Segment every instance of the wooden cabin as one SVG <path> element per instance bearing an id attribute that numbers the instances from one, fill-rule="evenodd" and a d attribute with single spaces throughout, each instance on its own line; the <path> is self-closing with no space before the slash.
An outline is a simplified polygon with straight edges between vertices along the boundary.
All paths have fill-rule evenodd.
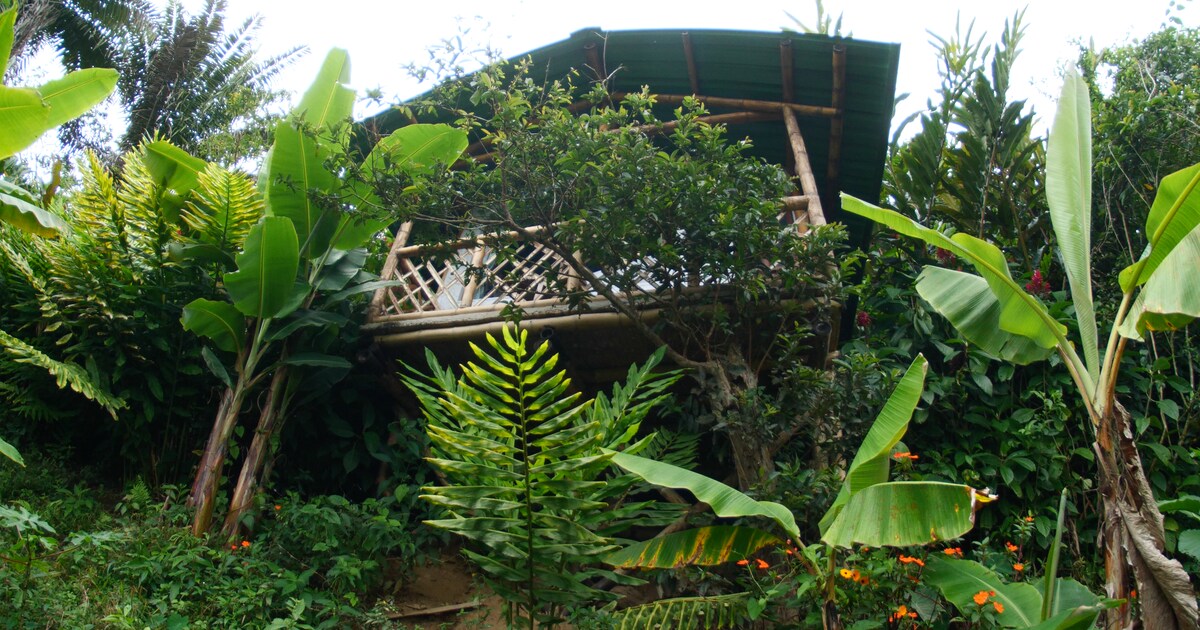
<path id="1" fill-rule="evenodd" d="M 849 221 L 852 244 L 862 242 L 869 228 L 838 211 L 838 193 L 844 191 L 866 200 L 879 197 L 893 106 L 899 46 L 818 35 L 717 30 L 655 30 L 610 32 L 586 28 L 557 43 L 526 53 L 541 77 L 565 76 L 572 67 L 592 78 L 605 80 L 614 97 L 649 86 L 667 113 L 692 94 L 707 106 L 709 122 L 727 125 L 730 138 L 751 137 L 755 155 L 784 166 L 796 179 L 799 188 L 785 202 L 779 219 L 801 230 L 831 221 Z M 450 364 L 468 358 L 465 342 L 501 329 L 505 305 L 516 304 L 523 310 L 522 326 L 552 342 L 578 382 L 603 383 L 621 375 L 630 363 L 644 359 L 653 348 L 630 327 L 630 320 L 597 297 L 586 310 L 571 309 L 541 281 L 547 269 L 561 269 L 565 262 L 551 251 L 531 243 L 514 243 L 500 235 L 430 244 L 410 244 L 411 223 L 399 228 L 382 273 L 383 279 L 400 283 L 375 293 L 364 329 L 389 356 L 420 365 L 426 347 Z M 397 113 L 386 113 L 367 122 L 370 130 L 381 135 L 408 122 Z M 837 323 L 826 330 L 823 349 L 837 347 Z M 495 256 L 496 247 L 519 247 L 519 256 Z M 655 312 L 642 312 L 641 317 L 653 322 Z M 475 144 L 468 150 L 480 153 L 487 149 Z"/>

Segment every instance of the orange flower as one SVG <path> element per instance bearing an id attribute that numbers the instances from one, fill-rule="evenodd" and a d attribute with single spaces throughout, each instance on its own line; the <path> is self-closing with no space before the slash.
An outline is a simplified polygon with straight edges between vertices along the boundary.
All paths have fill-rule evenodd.
<path id="1" fill-rule="evenodd" d="M 902 563 L 906 564 L 910 564 L 914 563 L 921 567 L 925 564 L 922 559 L 915 557 L 910 556 L 900 555 L 898 560 Z"/>
<path id="2" fill-rule="evenodd" d="M 961 548 L 955 547 L 953 548 L 947 548 L 943 550 L 943 553 L 948 556 L 957 557 L 962 557 L 962 552 Z"/>
<path id="3" fill-rule="evenodd" d="M 861 585 L 866 586 L 870 584 L 870 579 L 864 576 L 857 582 Z"/>
<path id="4" fill-rule="evenodd" d="M 760 558 L 756 559 L 757 567 L 758 569 L 763 570 L 769 568 L 769 563 Z"/>
<path id="5" fill-rule="evenodd" d="M 847 579 L 851 578 L 852 572 L 846 568 L 842 568 L 839 572 L 840 576 Z"/>
<path id="6" fill-rule="evenodd" d="M 997 614 L 1002 614 L 1004 611 L 1004 607 L 1001 602 L 997 601 L 993 601 L 993 606 Z"/>
<path id="7" fill-rule="evenodd" d="M 973 599 L 977 605 L 982 606 L 988 601 L 989 595 L 987 591 L 980 591 L 973 596 Z"/>
<path id="8" fill-rule="evenodd" d="M 794 551 L 791 549 L 786 549 L 785 552 L 786 555 L 794 555 Z"/>
<path id="9" fill-rule="evenodd" d="M 241 547 L 246 548 L 250 547 L 251 543 L 247 540 L 243 540 L 241 543 Z"/>
<path id="10" fill-rule="evenodd" d="M 278 504 L 274 505 L 274 510 L 276 511 L 280 511 L 282 508 L 282 506 Z"/>
<path id="11" fill-rule="evenodd" d="M 1024 564 L 1019 562 L 1013 564 L 1013 569 L 1018 572 L 1020 572 L 1024 570 Z"/>
<path id="12" fill-rule="evenodd" d="M 735 563 L 739 566 L 745 566 L 749 564 L 749 560 L 745 559 L 741 559 L 743 560 L 739 560 Z"/>
<path id="13" fill-rule="evenodd" d="M 914 619 L 916 615 L 915 611 L 910 613 L 905 605 L 900 605 L 896 612 L 889 616 L 888 621 L 890 622 L 899 620 L 905 617 L 911 615 Z"/>
<path id="14" fill-rule="evenodd" d="M 919 459 L 919 456 L 908 452 L 903 452 L 899 453 L 895 453 L 892 457 L 898 461 L 903 460 L 913 461 L 914 460 Z"/>
<path id="15" fill-rule="evenodd" d="M 851 573 L 850 579 L 857 582 L 860 579 L 861 575 L 859 571 L 854 569 Z"/>
<path id="16" fill-rule="evenodd" d="M 1010 542 L 1006 542 L 1005 545 L 1006 549 L 1010 552 L 1015 553 L 1019 548 L 1018 546 Z"/>
<path id="17" fill-rule="evenodd" d="M 1031 523 L 1034 522 L 1034 518 L 1031 516 L 1026 516 L 1025 518 L 1024 516 L 1024 521 L 1027 522 Z"/>

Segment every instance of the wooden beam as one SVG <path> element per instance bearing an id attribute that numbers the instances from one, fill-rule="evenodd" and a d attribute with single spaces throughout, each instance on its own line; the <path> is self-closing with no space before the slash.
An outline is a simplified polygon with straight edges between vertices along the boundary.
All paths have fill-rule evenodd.
<path id="1" fill-rule="evenodd" d="M 695 60 L 693 47 L 690 37 L 690 33 L 685 31 L 681 34 L 692 94 L 699 94 L 700 90 L 698 72 Z"/>
<path id="2" fill-rule="evenodd" d="M 840 167 L 842 143 L 845 115 L 846 67 L 846 49 L 844 45 L 839 44 L 834 46 L 832 56 L 832 92 L 831 103 L 836 112 L 830 123 L 830 132 L 826 180 L 829 194 L 838 194 L 840 187 Z"/>
<path id="3" fill-rule="evenodd" d="M 608 75 L 603 57 L 599 48 L 595 42 L 590 42 L 584 45 L 583 50 L 587 65 L 593 70 L 597 81 L 604 82 L 608 79 Z"/>
<path id="4" fill-rule="evenodd" d="M 808 207 L 809 223 L 815 225 L 825 225 L 825 219 L 819 191 L 809 158 L 806 146 L 795 115 L 793 111 L 785 107 L 782 111 L 796 165 L 796 171 L 804 196 L 808 198 Z"/>
<path id="5" fill-rule="evenodd" d="M 784 39 L 780 41 L 780 59 L 782 98 L 784 102 L 794 102 L 794 63 L 792 39 Z"/>
<path id="6" fill-rule="evenodd" d="M 740 99 L 708 96 L 702 95 L 687 95 L 655 94 L 656 103 L 667 105 L 678 105 L 688 98 L 694 98 L 708 106 L 727 108 L 745 111 L 776 112 L 782 107 L 786 107 L 792 110 L 795 114 L 805 116 L 832 118 L 838 111 L 833 107 L 750 99 Z M 621 100 L 628 93 L 616 92 L 611 95 L 614 100 Z"/>

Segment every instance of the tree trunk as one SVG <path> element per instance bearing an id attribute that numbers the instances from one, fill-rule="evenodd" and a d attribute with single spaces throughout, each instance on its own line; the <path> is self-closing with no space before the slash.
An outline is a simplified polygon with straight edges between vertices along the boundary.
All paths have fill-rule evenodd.
<path id="1" fill-rule="evenodd" d="M 1136 584 L 1144 628 L 1156 630 L 1191 630 L 1197 628 L 1199 616 L 1193 587 L 1180 563 L 1165 556 L 1163 519 L 1146 478 L 1133 435 L 1128 411 L 1115 402 L 1102 420 L 1094 448 L 1098 457 L 1100 489 L 1104 504 L 1101 542 L 1105 557 L 1107 597 L 1127 600 L 1131 594 L 1131 571 Z M 1134 626 L 1131 607 L 1127 604 L 1108 613 L 1105 627 L 1122 629 Z"/>
<path id="2" fill-rule="evenodd" d="M 260 475 L 267 460 L 272 440 L 280 425 L 283 414 L 282 401 L 289 373 L 287 366 L 282 366 L 277 369 L 272 378 L 266 401 L 260 414 L 258 424 L 245 457 L 222 530 L 223 534 L 230 539 L 237 537 L 241 529 L 241 517 L 252 506 L 261 481 Z"/>
<path id="3" fill-rule="evenodd" d="M 206 447 L 197 470 L 188 501 L 188 505 L 196 510 L 192 527 L 192 535 L 201 536 L 207 532 L 212 521 L 218 484 L 221 476 L 227 450 L 228 440 L 237 422 L 244 397 L 244 391 L 239 387 L 226 390 L 221 400 Z"/>
<path id="4" fill-rule="evenodd" d="M 757 377 L 738 349 L 730 349 L 715 368 L 700 376 L 702 388 L 707 395 L 712 412 L 724 426 L 730 442 L 733 461 L 738 480 L 739 489 L 745 491 L 757 485 L 770 483 L 774 470 L 770 446 L 756 427 L 748 426 L 747 410 L 743 408 L 747 392 L 758 387 Z"/>

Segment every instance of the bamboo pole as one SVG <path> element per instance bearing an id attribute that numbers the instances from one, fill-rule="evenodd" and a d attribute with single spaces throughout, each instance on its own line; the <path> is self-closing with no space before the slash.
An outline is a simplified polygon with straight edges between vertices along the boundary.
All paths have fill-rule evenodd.
<path id="1" fill-rule="evenodd" d="M 395 274 L 399 259 L 396 251 L 403 248 L 409 237 L 414 225 L 414 221 L 406 221 L 400 226 L 392 245 L 380 277 L 384 279 L 389 279 Z M 383 311 L 383 304 L 389 291 L 386 287 L 377 291 L 373 297 L 368 310 L 368 321 L 381 315 Z"/>
<path id="2" fill-rule="evenodd" d="M 741 124 L 779 119 L 779 113 L 753 112 L 736 112 L 731 113 L 698 117 L 694 120 L 711 125 L 726 124 Z M 671 121 L 654 125 L 645 125 L 634 127 L 634 130 L 645 133 L 667 133 L 679 125 L 678 121 Z"/>
<path id="3" fill-rule="evenodd" d="M 681 34 L 690 84 L 693 94 L 700 94 L 698 71 L 695 59 L 694 52 L 689 32 L 685 31 Z"/>
<path id="4" fill-rule="evenodd" d="M 596 80 L 603 82 L 607 80 L 608 74 L 601 54 L 599 48 L 595 42 L 589 42 L 583 46 L 584 54 L 587 64 L 594 71 Z"/>
<path id="5" fill-rule="evenodd" d="M 685 99 L 694 98 L 707 106 L 734 109 L 745 111 L 776 112 L 782 107 L 786 107 L 798 115 L 831 118 L 838 113 L 834 107 L 761 100 L 728 98 L 699 95 L 680 95 L 658 94 L 654 97 L 657 103 L 665 105 L 678 105 L 683 103 Z M 619 100 L 624 97 L 625 93 L 617 92 L 612 94 L 613 100 Z"/>
<path id="6" fill-rule="evenodd" d="M 782 97 L 783 102 L 788 103 L 794 101 L 794 63 L 792 39 L 784 39 L 780 41 L 780 61 L 781 75 Z"/>
<path id="7" fill-rule="evenodd" d="M 459 302 L 460 308 L 471 306 L 473 302 L 479 279 L 479 274 L 472 273 L 469 281 L 464 289 L 464 293 L 462 298 Z M 471 270 L 481 268 L 486 254 L 486 249 L 483 245 L 476 248 L 472 257 Z"/>
<path id="8" fill-rule="evenodd" d="M 837 113 L 831 118 L 827 168 L 827 189 L 831 195 L 838 192 L 840 184 L 840 167 L 845 114 L 845 102 L 846 50 L 845 45 L 834 45 L 832 56 L 832 105 Z"/>
<path id="9" fill-rule="evenodd" d="M 800 182 L 802 191 L 809 200 L 808 207 L 809 223 L 813 225 L 824 225 L 825 221 L 815 177 L 810 162 L 804 140 L 794 113 L 785 107 L 783 111 L 785 125 L 786 125 L 796 164 L 796 172 Z"/>

